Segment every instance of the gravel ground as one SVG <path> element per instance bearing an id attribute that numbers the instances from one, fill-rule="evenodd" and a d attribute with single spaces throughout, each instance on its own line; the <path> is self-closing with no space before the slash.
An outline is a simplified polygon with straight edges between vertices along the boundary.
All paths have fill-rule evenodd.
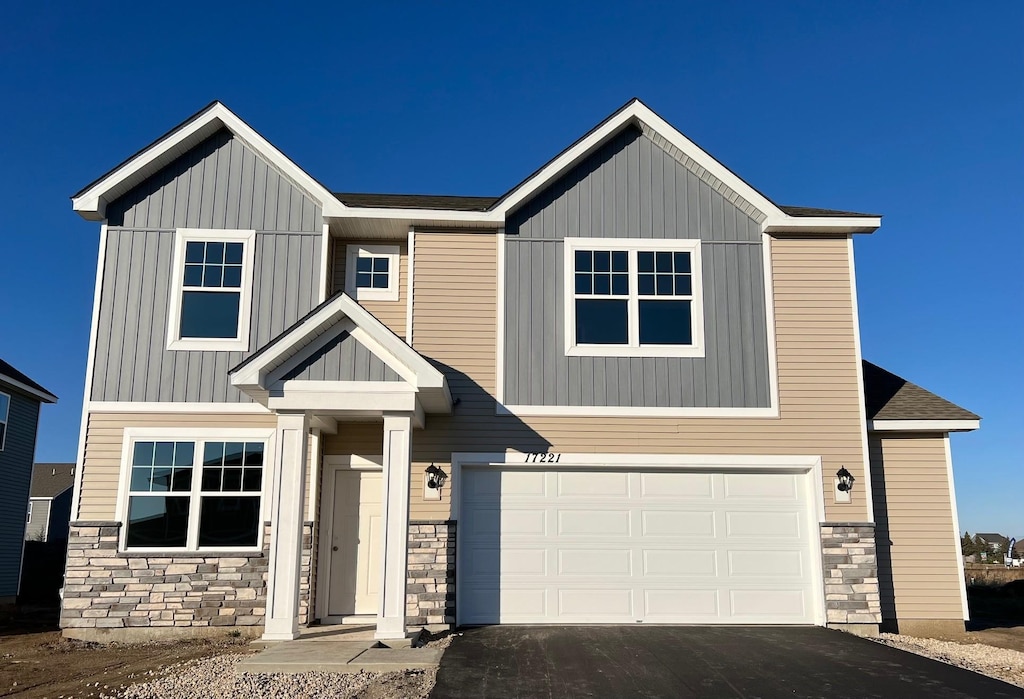
<path id="1" fill-rule="evenodd" d="M 983 644 L 968 644 L 884 633 L 874 640 L 883 644 L 937 660 L 1001 680 L 1024 688 L 1024 653 Z"/>
<path id="2" fill-rule="evenodd" d="M 426 699 L 435 684 L 437 669 L 384 673 L 339 674 L 320 672 L 289 674 L 237 674 L 233 665 L 246 656 L 234 655 L 222 655 L 173 665 L 159 672 L 151 672 L 154 680 L 125 687 L 112 693 L 99 692 L 100 699 L 165 699 L 171 697 L 186 699 L 199 699 L 229 697 L 240 699 L 312 699 L 327 696 L 345 699 Z M 435 648 L 447 648 L 457 634 L 444 633 L 431 637 L 425 645 Z"/>

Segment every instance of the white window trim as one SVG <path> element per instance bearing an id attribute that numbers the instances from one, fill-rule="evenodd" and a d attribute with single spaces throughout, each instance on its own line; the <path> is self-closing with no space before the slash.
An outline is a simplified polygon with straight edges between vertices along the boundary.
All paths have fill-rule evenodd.
<path id="1" fill-rule="evenodd" d="M 33 506 L 33 502 L 30 500 L 28 504 L 26 520 L 26 524 L 31 524 L 32 522 Z"/>
<path id="2" fill-rule="evenodd" d="M 9 430 L 9 419 L 10 405 L 12 401 L 11 395 L 5 392 L 0 392 L 0 395 L 7 399 L 4 413 L 0 417 L 0 423 L 2 423 L 4 427 L 3 431 L 0 435 L 0 452 L 3 452 L 5 448 L 6 437 Z"/>
<path id="3" fill-rule="evenodd" d="M 702 275 L 700 240 L 649 240 L 594 238 L 565 238 L 563 259 L 564 329 L 565 356 L 660 357 L 701 357 L 705 356 Z M 574 260 L 576 250 L 627 251 L 629 259 L 629 288 L 628 305 L 629 343 L 624 345 L 581 345 L 576 343 L 575 310 L 575 273 Z M 692 299 L 691 306 L 692 345 L 639 345 L 639 301 L 637 275 L 637 251 L 642 251 L 687 252 L 691 254 Z"/>
<path id="4" fill-rule="evenodd" d="M 248 351 L 250 343 L 250 330 L 256 234 L 254 230 L 227 230 L 178 228 L 176 232 L 168 317 L 167 350 L 230 351 Z M 179 338 L 185 250 L 188 241 L 215 242 L 243 242 L 242 284 L 240 289 L 238 332 L 235 338 Z"/>
<path id="5" fill-rule="evenodd" d="M 116 520 L 121 522 L 118 551 L 131 554 L 196 553 L 207 551 L 231 553 L 238 552 L 248 553 L 261 551 L 263 547 L 263 524 L 267 519 L 269 504 L 270 473 L 277 463 L 274 444 L 275 429 L 168 428 L 125 428 L 123 437 Z M 247 547 L 198 547 L 199 510 L 192 507 L 200 502 L 201 494 L 201 462 L 198 443 L 195 448 L 192 482 L 192 487 L 188 494 L 191 501 L 186 547 L 127 548 L 128 518 L 133 447 L 136 441 L 190 441 L 196 443 L 201 440 L 206 441 L 264 441 L 263 483 L 260 491 L 259 526 L 256 545 Z"/>
<path id="6" fill-rule="evenodd" d="M 371 300 L 388 301 L 399 301 L 399 283 L 400 247 L 389 245 L 363 245 L 351 244 L 346 247 L 346 275 L 345 290 L 348 295 L 359 301 Z M 356 260 L 361 257 L 373 257 L 378 258 L 385 257 L 389 259 L 388 280 L 388 287 L 384 289 L 356 288 Z"/>

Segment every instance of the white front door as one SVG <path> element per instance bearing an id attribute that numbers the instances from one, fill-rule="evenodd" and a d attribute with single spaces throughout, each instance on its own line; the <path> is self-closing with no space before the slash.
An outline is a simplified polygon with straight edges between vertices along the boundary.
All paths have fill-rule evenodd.
<path id="1" fill-rule="evenodd" d="M 381 512 L 381 471 L 336 469 L 334 473 L 333 494 L 333 513 L 330 537 L 330 568 L 328 600 L 328 617 L 342 617 L 352 615 L 377 615 L 378 607 L 383 548 Z"/>
<path id="2" fill-rule="evenodd" d="M 814 624 L 822 587 L 817 570 L 811 479 L 807 474 L 787 472 L 637 471 L 585 468 L 544 471 L 495 466 L 463 469 L 459 545 L 459 610 L 461 623 L 661 623 Z"/>

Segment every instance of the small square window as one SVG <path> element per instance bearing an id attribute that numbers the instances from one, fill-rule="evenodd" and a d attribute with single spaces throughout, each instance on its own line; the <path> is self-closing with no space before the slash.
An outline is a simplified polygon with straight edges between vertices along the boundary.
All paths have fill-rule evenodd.
<path id="1" fill-rule="evenodd" d="M 399 301 L 399 264 L 400 248 L 395 246 L 349 245 L 347 251 L 346 293 L 358 300 L 370 300 Z"/>

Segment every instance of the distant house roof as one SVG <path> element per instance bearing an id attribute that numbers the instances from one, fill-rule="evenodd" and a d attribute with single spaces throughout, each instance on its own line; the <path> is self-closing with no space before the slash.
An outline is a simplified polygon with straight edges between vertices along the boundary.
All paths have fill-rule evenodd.
<path id="1" fill-rule="evenodd" d="M 16 369 L 4 360 L 0 359 L 0 381 L 32 395 L 43 402 L 50 403 L 57 403 L 57 397 L 27 376 Z"/>
<path id="2" fill-rule="evenodd" d="M 975 538 L 980 538 L 987 543 L 991 543 L 1008 544 L 1009 540 L 1008 538 L 1000 534 L 994 533 L 978 533 Z"/>
<path id="3" fill-rule="evenodd" d="M 384 208 L 471 211 L 485 212 L 489 210 L 504 197 L 403 194 L 341 193 L 335 193 L 335 197 L 347 206 L 355 208 Z M 875 218 L 880 215 L 809 207 L 779 206 L 787 215 L 798 217 L 856 217 Z"/>
<path id="4" fill-rule="evenodd" d="M 907 380 L 865 360 L 863 364 L 866 416 L 868 420 L 980 420 L 979 416 Z"/>
<path id="5" fill-rule="evenodd" d="M 1013 552 L 1015 553 L 1017 557 L 1024 557 L 1024 538 L 1019 538 L 1013 548 Z"/>
<path id="6" fill-rule="evenodd" d="M 30 490 L 30 498 L 55 498 L 73 486 L 75 463 L 36 463 L 33 467 L 32 478 Z"/>

